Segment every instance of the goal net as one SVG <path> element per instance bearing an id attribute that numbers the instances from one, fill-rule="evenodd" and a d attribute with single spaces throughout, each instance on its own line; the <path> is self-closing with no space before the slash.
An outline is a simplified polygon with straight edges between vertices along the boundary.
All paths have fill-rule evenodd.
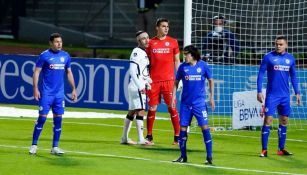
<path id="1" fill-rule="evenodd" d="M 210 125 L 220 130 L 231 129 L 236 122 L 249 121 L 245 127 L 255 129 L 254 125 L 259 126 L 263 124 L 257 124 L 253 119 L 260 119 L 261 105 L 256 100 L 256 83 L 259 65 L 264 54 L 274 49 L 274 40 L 277 35 L 285 35 L 288 39 L 288 52 L 292 53 L 296 57 L 297 73 L 302 101 L 302 106 L 296 106 L 296 100 L 291 83 L 291 104 L 292 110 L 289 122 L 289 127 L 297 129 L 307 129 L 306 100 L 306 89 L 307 85 L 306 76 L 307 52 L 307 12 L 307 2 L 304 0 L 231 0 L 185 0 L 185 18 L 184 45 L 193 44 L 200 49 L 204 59 L 207 59 L 213 74 L 215 82 L 215 96 L 216 108 L 213 113 L 209 107 Z M 233 35 L 223 33 L 216 37 L 220 39 L 218 44 L 215 42 L 208 42 L 207 37 L 211 31 L 211 35 L 218 35 L 220 29 L 214 27 L 213 23 L 216 18 L 223 18 L 224 29 L 229 30 Z M 222 45 L 225 47 L 219 48 L 223 52 L 216 54 L 209 51 L 218 45 Z M 273 128 L 278 126 L 277 114 L 273 123 Z M 218 61 L 214 61 L 213 55 L 217 55 L 223 59 Z M 225 59 L 230 59 L 232 56 L 233 62 L 225 62 Z M 233 47 L 228 47 L 224 45 L 238 45 Z M 266 82 L 265 78 L 263 86 L 265 88 Z"/>

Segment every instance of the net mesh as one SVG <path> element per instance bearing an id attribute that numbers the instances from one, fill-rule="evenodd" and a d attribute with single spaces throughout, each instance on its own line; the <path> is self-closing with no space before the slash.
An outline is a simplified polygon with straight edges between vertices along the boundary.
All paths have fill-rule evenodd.
<path id="1" fill-rule="evenodd" d="M 297 71 L 302 100 L 302 106 L 296 106 L 293 89 L 291 96 L 291 105 L 292 109 L 289 126 L 298 129 L 307 129 L 306 102 L 306 70 L 307 56 L 306 52 L 307 30 L 307 15 L 305 12 L 307 8 L 307 1 L 301 0 L 199 0 L 192 0 L 192 12 L 191 43 L 200 48 L 202 54 L 204 59 L 208 59 L 215 81 L 215 92 L 216 108 L 215 112 L 208 113 L 212 116 L 210 125 L 214 127 L 231 128 L 232 124 L 232 113 L 233 101 L 232 96 L 234 92 L 256 90 L 256 82 L 259 65 L 264 54 L 270 51 L 274 48 L 274 40 L 277 35 L 285 35 L 288 39 L 288 51 L 296 57 Z M 234 60 L 233 64 L 228 65 L 224 62 L 212 62 L 212 53 L 206 56 L 208 52 L 204 46 L 206 42 L 206 37 L 213 29 L 213 16 L 224 16 L 224 28 L 233 33 L 240 49 L 237 53 L 233 54 Z M 277 127 L 278 121 L 274 120 L 273 126 Z M 226 44 L 231 41 L 224 40 L 220 41 Z M 228 48 L 225 49 L 221 55 L 228 51 Z M 230 51 L 235 52 L 232 47 Z M 254 98 L 257 98 L 255 93 Z"/>

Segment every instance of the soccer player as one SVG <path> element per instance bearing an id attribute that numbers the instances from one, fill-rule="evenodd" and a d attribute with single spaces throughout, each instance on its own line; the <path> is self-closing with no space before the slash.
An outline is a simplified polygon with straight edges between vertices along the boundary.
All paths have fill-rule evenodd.
<path id="1" fill-rule="evenodd" d="M 58 148 L 62 127 L 62 116 L 64 113 L 65 102 L 64 99 L 64 73 L 66 73 L 69 82 L 72 89 L 72 95 L 71 97 L 73 101 L 77 101 L 77 95 L 73 76 L 70 65 L 71 59 L 68 53 L 62 50 L 62 36 L 58 33 L 52 33 L 49 38 L 50 49 L 46 50 L 40 54 L 36 64 L 36 67 L 33 74 L 33 91 L 35 100 L 39 101 L 39 116 L 35 124 L 34 129 L 32 141 L 32 145 L 29 151 L 30 154 L 36 154 L 37 150 L 37 143 L 45 122 L 50 109 L 51 107 L 53 114 L 53 141 L 52 145 L 51 154 L 58 155 L 64 154 L 64 151 Z M 42 79 L 39 82 L 39 77 Z"/>
<path id="2" fill-rule="evenodd" d="M 167 35 L 169 31 L 169 20 L 164 18 L 159 18 L 156 22 L 156 27 L 157 35 L 150 40 L 149 45 L 147 49 L 147 53 L 149 57 L 150 61 L 150 76 L 152 79 L 151 90 L 148 91 L 148 103 L 149 107 L 147 117 L 147 133 L 146 140 L 153 142 L 153 135 L 152 135 L 156 112 L 157 106 L 161 101 L 161 96 L 163 96 L 165 102 L 168 106 L 168 112 L 170 113 L 171 119 L 173 125 L 174 133 L 174 140 L 173 144 L 178 144 L 178 139 L 180 127 L 179 124 L 179 117 L 175 106 L 171 107 L 171 101 L 173 85 L 174 85 L 175 69 L 177 72 L 180 62 L 179 53 L 179 49 L 177 40 Z"/>
<path id="3" fill-rule="evenodd" d="M 149 41 L 149 37 L 147 33 L 143 31 L 138 31 L 136 34 L 136 39 L 139 47 L 134 48 L 131 54 L 130 59 L 130 65 L 129 72 L 131 77 L 130 82 L 128 86 L 129 111 L 124 122 L 123 133 L 121 140 L 121 144 L 136 144 L 136 142 L 132 141 L 128 136 L 130 128 L 131 128 L 131 124 L 134 118 L 134 115 L 136 115 L 136 126 L 138 135 L 138 139 L 137 144 L 146 145 L 152 145 L 152 143 L 144 139 L 143 132 L 143 119 L 145 111 L 146 95 L 146 90 L 150 89 L 150 84 L 152 81 L 149 75 L 149 60 L 145 50 L 148 46 Z"/>
<path id="4" fill-rule="evenodd" d="M 208 66 L 207 62 L 201 60 L 199 52 L 197 48 L 192 45 L 187 45 L 183 51 L 185 59 L 185 63 L 181 64 L 179 67 L 173 89 L 172 106 L 175 106 L 176 91 L 180 80 L 182 81 L 183 87 L 181 99 L 180 110 L 180 125 L 179 146 L 181 153 L 180 157 L 172 162 L 177 162 L 182 163 L 187 162 L 186 144 L 188 137 L 187 132 L 187 128 L 190 124 L 193 116 L 197 119 L 198 123 L 202 130 L 203 137 L 206 148 L 207 155 L 205 164 L 212 164 L 212 140 L 208 123 L 208 119 L 207 106 L 205 102 L 205 81 L 207 78 L 209 82 L 210 96 L 210 105 L 213 112 L 215 108 L 214 95 L 214 81 L 211 74 L 211 71 Z"/>
<path id="5" fill-rule="evenodd" d="M 262 84 L 264 75 L 267 70 L 267 86 L 265 102 L 265 116 L 264 123 L 262 129 L 262 151 L 259 157 L 267 157 L 267 150 L 268 140 L 270 133 L 270 126 L 272 123 L 273 117 L 272 117 L 276 110 L 276 107 L 279 115 L 279 123 L 278 134 L 279 138 L 277 155 L 292 155 L 292 153 L 286 151 L 285 147 L 286 137 L 288 118 L 290 114 L 290 100 L 289 77 L 290 74 L 292 84 L 296 97 L 297 104 L 300 105 L 301 102 L 299 89 L 298 86 L 298 81 L 296 76 L 295 63 L 295 59 L 293 55 L 286 52 L 287 45 L 287 38 L 284 36 L 277 36 L 275 40 L 275 50 L 270 52 L 265 55 L 261 63 L 259 70 L 257 81 L 257 99 L 260 103 L 264 103 L 264 96 L 262 93 Z"/>

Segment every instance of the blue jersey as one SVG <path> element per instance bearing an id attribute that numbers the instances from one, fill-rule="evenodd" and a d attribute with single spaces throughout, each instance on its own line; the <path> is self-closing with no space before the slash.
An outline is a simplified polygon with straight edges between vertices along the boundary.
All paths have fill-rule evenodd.
<path id="1" fill-rule="evenodd" d="M 267 70 L 267 76 L 268 78 L 267 83 L 267 87 L 266 92 L 267 96 L 270 95 L 277 97 L 285 97 L 290 96 L 289 83 L 289 76 L 290 74 L 292 84 L 295 92 L 295 94 L 299 94 L 298 85 L 298 81 L 296 76 L 295 63 L 295 59 L 293 55 L 288 53 L 287 52 L 283 54 L 279 54 L 274 51 L 267 53 L 264 57 L 261 63 L 258 75 L 257 82 L 257 90 L 259 94 L 262 90 L 262 84 L 264 75 Z"/>
<path id="2" fill-rule="evenodd" d="M 206 62 L 200 60 L 193 66 L 188 63 L 183 63 L 179 66 L 176 77 L 176 80 L 182 80 L 183 84 L 183 89 L 181 99 L 181 104 L 189 105 L 193 105 L 203 103 L 205 103 L 205 78 L 210 79 L 212 78 L 211 71 L 208 66 Z"/>
<path id="3" fill-rule="evenodd" d="M 37 59 L 36 67 L 41 68 L 42 68 L 41 73 L 41 78 L 38 86 L 40 91 L 43 95 L 64 95 L 64 75 L 67 68 L 70 68 L 70 65 L 71 59 L 68 53 L 64 51 L 59 51 L 55 52 L 50 49 L 41 53 L 38 60 Z"/>

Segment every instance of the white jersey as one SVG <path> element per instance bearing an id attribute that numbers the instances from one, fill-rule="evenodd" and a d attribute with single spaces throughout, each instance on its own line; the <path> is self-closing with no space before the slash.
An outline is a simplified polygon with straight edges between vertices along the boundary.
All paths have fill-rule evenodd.
<path id="1" fill-rule="evenodd" d="M 130 57 L 130 63 L 129 72 L 131 77 L 130 80 L 128 87 L 129 105 L 129 110 L 140 109 L 145 109 L 146 95 L 142 94 L 139 92 L 147 87 L 151 81 L 149 74 L 149 60 L 145 50 L 142 49 L 138 47 L 137 47 L 133 49 L 133 50 Z"/>
<path id="2" fill-rule="evenodd" d="M 137 47 L 133 49 L 133 50 L 130 57 L 130 66 L 129 70 L 131 78 L 129 83 L 133 83 L 138 90 L 141 90 L 145 88 L 146 83 L 148 83 L 149 73 L 149 60 L 145 50 L 142 49 L 138 47 Z"/>

